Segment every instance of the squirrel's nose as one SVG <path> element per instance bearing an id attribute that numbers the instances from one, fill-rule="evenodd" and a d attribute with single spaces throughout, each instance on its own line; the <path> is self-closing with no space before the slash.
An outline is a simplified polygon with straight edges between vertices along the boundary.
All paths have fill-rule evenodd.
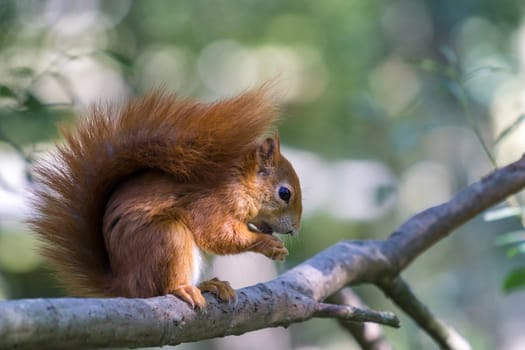
<path id="1" fill-rule="evenodd" d="M 285 233 L 290 235 L 292 236 L 295 236 L 299 231 L 296 225 L 293 225 L 293 229 Z"/>

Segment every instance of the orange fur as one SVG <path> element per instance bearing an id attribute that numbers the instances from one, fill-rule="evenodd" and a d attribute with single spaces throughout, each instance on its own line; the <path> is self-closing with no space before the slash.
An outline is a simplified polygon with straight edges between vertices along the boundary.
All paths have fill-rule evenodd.
<path id="1" fill-rule="evenodd" d="M 278 136 L 262 139 L 276 120 L 276 109 L 268 102 L 266 89 L 259 89 L 228 100 L 205 104 L 160 93 L 154 93 L 142 99 L 133 100 L 120 109 L 96 107 L 71 131 L 64 131 L 65 143 L 57 147 L 53 161 L 38 164 L 35 169 L 36 178 L 42 186 L 37 190 L 34 203 L 37 215 L 30 221 L 43 243 L 42 251 L 56 270 L 59 279 L 73 294 L 144 297 L 174 293 L 190 303 L 202 307 L 205 301 L 193 285 L 199 250 L 207 253 L 226 254 L 255 251 L 275 259 L 283 259 L 288 252 L 276 237 L 249 229 L 249 223 L 268 231 L 294 233 L 299 229 L 302 207 L 299 181 L 290 163 L 280 153 Z M 216 294 L 231 296 L 231 287 L 222 281 L 213 280 L 203 284 L 207 291 L 218 289 Z M 288 201 L 281 200 L 277 191 L 283 186 L 290 189 L 292 196 Z"/>

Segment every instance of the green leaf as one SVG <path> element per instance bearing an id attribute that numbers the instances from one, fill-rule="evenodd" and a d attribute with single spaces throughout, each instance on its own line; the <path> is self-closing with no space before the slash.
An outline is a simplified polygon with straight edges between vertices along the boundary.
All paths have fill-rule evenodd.
<path id="1" fill-rule="evenodd" d="M 462 80 L 464 83 L 479 75 L 481 73 L 487 71 L 491 73 L 501 71 L 503 71 L 505 68 L 497 66 L 481 66 L 479 67 L 474 69 L 465 74 L 464 78 Z"/>
<path id="2" fill-rule="evenodd" d="M 521 267 L 513 270 L 507 275 L 504 281 L 503 286 L 503 290 L 507 293 L 509 293 L 525 287 L 525 267 Z"/>
<path id="3" fill-rule="evenodd" d="M 525 242 L 525 230 L 521 230 L 517 231 L 514 231 L 503 234 L 499 236 L 495 239 L 495 244 L 499 246 L 518 243 Z"/>
<path id="4" fill-rule="evenodd" d="M 484 220 L 488 222 L 493 221 L 504 219 L 511 217 L 517 217 L 523 212 L 523 208 L 510 207 L 506 206 L 506 207 L 499 208 L 488 211 L 484 213 L 483 218 Z"/>
<path id="5" fill-rule="evenodd" d="M 44 109 L 44 105 L 42 103 L 36 96 L 29 92 L 26 92 L 26 97 L 23 103 L 25 107 L 27 107 L 28 110 L 33 111 L 39 111 L 43 109 Z"/>
<path id="6" fill-rule="evenodd" d="M 16 68 L 9 69 L 11 73 L 19 77 L 31 77 L 35 75 L 35 73 L 33 69 L 28 67 L 16 67 Z"/>
<path id="7" fill-rule="evenodd" d="M 132 67 L 133 63 L 132 59 L 114 51 L 110 50 L 101 50 L 100 52 L 114 60 L 126 68 L 128 68 Z"/>
<path id="8" fill-rule="evenodd" d="M 510 258 L 512 258 L 520 254 L 525 254 L 525 241 L 524 243 L 518 244 L 508 249 L 507 253 L 507 257 Z"/>
<path id="9" fill-rule="evenodd" d="M 1 84 L 0 85 L 0 97 L 11 97 L 16 98 L 16 95 L 14 91 L 9 87 L 5 85 Z"/>
<path id="10" fill-rule="evenodd" d="M 421 69 L 425 71 L 434 72 L 443 72 L 445 69 L 445 67 L 436 61 L 429 59 L 424 59 L 420 60 L 416 60 L 412 62 Z"/>

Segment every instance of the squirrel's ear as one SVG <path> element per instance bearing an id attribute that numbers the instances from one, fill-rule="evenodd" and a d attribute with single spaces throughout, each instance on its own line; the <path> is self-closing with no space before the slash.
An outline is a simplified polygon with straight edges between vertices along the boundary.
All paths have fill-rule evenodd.
<path id="1" fill-rule="evenodd" d="M 268 168 L 275 167 L 279 161 L 280 151 L 280 143 L 277 131 L 273 136 L 265 139 L 259 144 L 257 151 L 257 155 L 260 171 L 264 171 Z"/>

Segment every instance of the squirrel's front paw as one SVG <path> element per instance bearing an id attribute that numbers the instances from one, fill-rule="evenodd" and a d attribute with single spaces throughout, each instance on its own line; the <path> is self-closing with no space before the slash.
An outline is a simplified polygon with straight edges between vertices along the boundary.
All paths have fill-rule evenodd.
<path id="1" fill-rule="evenodd" d="M 272 235 L 265 234 L 261 234 L 260 240 L 256 244 L 253 248 L 254 251 L 263 254 L 268 257 L 274 260 L 284 260 L 287 255 L 288 257 L 288 251 L 279 238 Z"/>

